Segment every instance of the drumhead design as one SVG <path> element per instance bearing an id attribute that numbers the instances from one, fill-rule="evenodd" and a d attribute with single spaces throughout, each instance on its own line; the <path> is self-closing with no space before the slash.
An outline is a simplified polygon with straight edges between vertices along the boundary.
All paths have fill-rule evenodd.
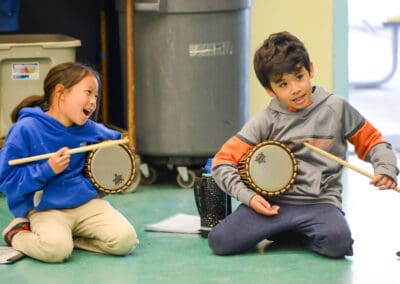
<path id="1" fill-rule="evenodd" d="M 244 183 L 251 188 L 261 194 L 269 196 L 278 195 L 286 191 L 293 183 L 297 174 L 297 163 L 293 154 L 289 148 L 280 142 L 274 141 L 266 141 L 257 145 L 248 152 L 239 162 L 238 169 Z"/>
<path id="2" fill-rule="evenodd" d="M 135 160 L 132 152 L 128 146 L 122 144 L 120 145 L 112 146 L 98 149 L 88 154 L 84 173 L 88 176 L 97 189 L 109 193 L 115 193 L 124 191 L 130 186 L 133 181 L 135 172 Z"/>

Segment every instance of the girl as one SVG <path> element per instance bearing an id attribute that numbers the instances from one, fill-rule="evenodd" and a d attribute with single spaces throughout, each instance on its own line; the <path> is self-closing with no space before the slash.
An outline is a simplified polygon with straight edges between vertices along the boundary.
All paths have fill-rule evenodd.
<path id="1" fill-rule="evenodd" d="M 106 201 L 99 198 L 97 191 L 90 181 L 81 174 L 85 163 L 85 152 L 72 155 L 67 154 L 68 148 L 74 148 L 88 144 L 98 143 L 103 140 L 120 138 L 120 133 L 107 128 L 103 125 L 90 120 L 96 109 L 101 79 L 96 71 L 79 63 L 69 62 L 52 67 L 44 81 L 44 96 L 32 96 L 25 99 L 13 110 L 11 116 L 14 123 L 9 132 L 0 154 L 0 190 L 6 195 L 10 211 L 15 217 L 2 233 L 7 244 L 26 255 L 44 262 L 54 263 L 61 262 L 69 258 L 74 247 L 96 252 L 113 255 L 124 255 L 130 252 L 138 242 L 136 233 L 130 222 Z M 48 159 L 16 166 L 9 166 L 7 161 L 15 159 L 42 154 L 51 152 L 57 152 Z"/>

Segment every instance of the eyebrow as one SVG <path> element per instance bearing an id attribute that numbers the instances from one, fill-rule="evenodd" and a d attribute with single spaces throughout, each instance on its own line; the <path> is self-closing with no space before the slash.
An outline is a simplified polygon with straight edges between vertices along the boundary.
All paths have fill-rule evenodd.
<path id="1" fill-rule="evenodd" d="M 299 76 L 298 75 L 303 73 L 305 71 L 301 69 L 302 70 L 291 72 L 286 72 L 279 76 L 280 78 L 273 80 L 275 79 L 271 78 L 271 81 L 277 84 L 284 81 L 285 80 L 281 78 L 283 78 L 283 74 L 287 74 L 295 76 Z"/>
<path id="2" fill-rule="evenodd" d="M 279 79 L 277 80 L 272 80 L 273 83 L 278 84 L 284 81 L 285 80 Z"/>

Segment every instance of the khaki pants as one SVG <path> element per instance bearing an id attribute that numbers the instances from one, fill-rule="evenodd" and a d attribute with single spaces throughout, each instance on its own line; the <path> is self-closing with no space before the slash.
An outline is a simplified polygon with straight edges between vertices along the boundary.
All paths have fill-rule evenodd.
<path id="1" fill-rule="evenodd" d="M 137 235 L 133 227 L 126 218 L 106 201 L 101 199 L 94 199 L 76 208 L 56 210 L 38 211 L 31 211 L 28 216 L 31 228 L 31 232 L 21 232 L 14 236 L 13 243 L 13 247 L 26 255 L 44 262 L 61 262 L 67 259 L 72 253 L 74 247 L 100 253 L 114 255 L 124 255 L 129 253 L 138 243 Z"/>

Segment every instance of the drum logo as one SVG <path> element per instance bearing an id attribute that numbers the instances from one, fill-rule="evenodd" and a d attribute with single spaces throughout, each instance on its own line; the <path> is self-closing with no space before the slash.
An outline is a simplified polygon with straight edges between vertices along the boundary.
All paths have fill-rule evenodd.
<path id="1" fill-rule="evenodd" d="M 255 160 L 258 164 L 266 163 L 267 162 L 266 159 L 266 155 L 262 152 L 260 152 L 260 153 L 256 155 Z"/>
<path id="2" fill-rule="evenodd" d="M 113 181 L 115 185 L 117 185 L 121 184 L 124 180 L 122 174 L 121 175 L 117 174 L 114 174 L 114 178 Z"/>

